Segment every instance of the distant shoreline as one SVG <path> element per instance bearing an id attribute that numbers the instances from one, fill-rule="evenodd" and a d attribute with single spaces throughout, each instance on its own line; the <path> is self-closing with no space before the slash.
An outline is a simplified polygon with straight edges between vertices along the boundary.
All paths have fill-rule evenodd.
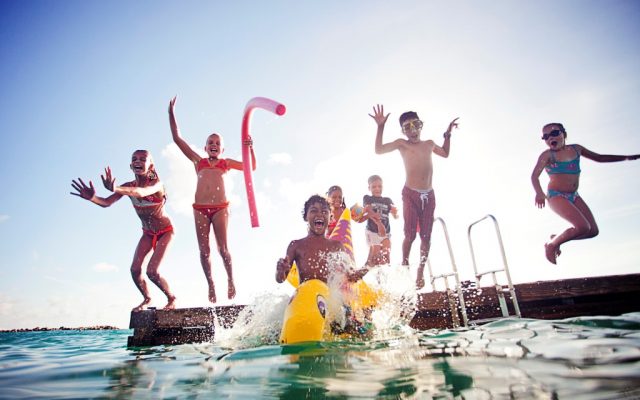
<path id="1" fill-rule="evenodd" d="M 26 332 L 31 332 L 54 331 L 69 331 L 100 330 L 119 330 L 122 329 L 114 326 L 102 325 L 96 326 L 82 327 L 78 327 L 72 328 L 63 326 L 58 328 L 39 327 L 31 328 L 21 328 L 4 330 L 0 330 L 0 333 Z"/>

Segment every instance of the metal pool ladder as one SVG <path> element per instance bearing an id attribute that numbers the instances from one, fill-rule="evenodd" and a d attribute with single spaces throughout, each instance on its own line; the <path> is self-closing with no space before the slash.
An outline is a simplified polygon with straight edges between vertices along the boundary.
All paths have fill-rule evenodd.
<path id="1" fill-rule="evenodd" d="M 493 215 L 489 214 L 484 217 L 470 224 L 468 228 L 468 239 L 476 281 L 477 288 L 480 289 L 480 280 L 485 275 L 491 274 L 501 309 L 502 317 L 506 317 L 510 316 L 505 295 L 505 293 L 509 293 L 513 304 L 513 308 L 517 317 L 520 319 L 521 315 L 514 287 L 512 283 L 507 262 L 500 230 L 496 219 Z M 472 243 L 471 234 L 473 226 L 487 219 L 492 220 L 494 225 L 503 261 L 503 268 L 479 272 L 477 266 L 476 259 Z M 504 272 L 507 280 L 507 285 L 498 284 L 496 273 Z"/>
<path id="2" fill-rule="evenodd" d="M 442 274 L 434 276 L 431 265 L 430 258 L 427 259 L 427 264 L 430 277 L 430 282 L 434 291 L 435 291 L 435 281 L 438 279 L 443 279 L 444 284 L 454 327 L 460 327 L 460 320 L 458 314 L 458 307 L 456 304 L 455 296 L 449 284 L 449 277 L 455 277 L 455 289 L 457 293 L 459 305 L 463 320 L 463 326 L 468 326 L 468 321 L 465 304 L 459 277 L 446 225 L 443 219 L 439 217 L 434 220 L 434 222 L 440 222 L 442 226 L 448 250 L 452 268 L 452 272 Z"/>

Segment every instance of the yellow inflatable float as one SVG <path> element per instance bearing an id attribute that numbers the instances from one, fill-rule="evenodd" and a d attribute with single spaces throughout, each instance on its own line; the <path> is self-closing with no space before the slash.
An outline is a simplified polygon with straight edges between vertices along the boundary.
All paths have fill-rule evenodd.
<path id="1" fill-rule="evenodd" d="M 280 339 L 281 343 L 286 344 L 310 341 L 330 340 L 337 337 L 331 333 L 327 319 L 330 292 L 327 284 L 319 280 L 315 279 L 299 284 L 299 276 L 295 261 L 286 280 L 297 288 L 289 302 L 284 315 Z M 347 307 L 352 314 L 360 314 L 363 309 L 374 307 L 377 303 L 380 293 L 370 288 L 364 281 L 360 280 L 351 284 L 345 297 L 349 299 Z M 350 210 L 346 208 L 329 238 L 340 241 L 344 246 L 352 259 L 354 259 L 350 224 L 351 220 Z"/>

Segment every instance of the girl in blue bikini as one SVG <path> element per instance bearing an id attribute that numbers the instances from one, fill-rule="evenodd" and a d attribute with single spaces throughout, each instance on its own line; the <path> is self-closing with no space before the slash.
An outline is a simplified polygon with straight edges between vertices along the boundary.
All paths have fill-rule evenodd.
<path id="1" fill-rule="evenodd" d="M 531 180 L 536 193 L 535 203 L 538 208 L 543 208 L 547 199 L 551 209 L 571 224 L 569 228 L 558 235 L 552 235 L 551 241 L 545 244 L 545 256 L 551 263 L 556 264 L 556 259 L 560 254 L 560 246 L 568 241 L 591 238 L 598 235 L 599 230 L 591 211 L 585 202 L 578 194 L 581 156 L 597 162 L 613 162 L 639 159 L 640 154 L 627 156 L 621 155 L 604 155 L 593 152 L 578 144 L 566 144 L 567 133 L 562 123 L 549 123 L 543 127 L 543 133 L 542 137 L 549 149 L 544 151 L 539 157 L 531 176 Z M 538 179 L 544 169 L 549 175 L 548 191 L 545 195 Z"/>

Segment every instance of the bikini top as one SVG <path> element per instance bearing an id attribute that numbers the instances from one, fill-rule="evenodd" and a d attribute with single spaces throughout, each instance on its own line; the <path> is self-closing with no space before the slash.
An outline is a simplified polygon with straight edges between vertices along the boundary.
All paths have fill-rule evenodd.
<path id="1" fill-rule="evenodd" d="M 134 208 L 142 208 L 158 206 L 162 206 L 166 201 L 166 194 L 160 191 L 153 194 L 142 197 L 138 197 L 130 196 Z M 131 186 L 137 186 L 134 181 Z"/>
<path id="2" fill-rule="evenodd" d="M 224 173 L 230 170 L 227 161 L 224 159 L 220 159 L 211 161 L 207 158 L 201 158 L 196 165 L 196 171 L 199 172 L 204 169 L 220 169 Z"/>
<path id="3" fill-rule="evenodd" d="M 576 151 L 576 156 L 574 159 L 567 161 L 557 161 L 555 158 L 555 151 L 550 152 L 551 159 L 549 164 L 545 168 L 546 172 L 550 175 L 557 174 L 580 174 L 580 155 L 574 144 L 570 146 Z"/>

